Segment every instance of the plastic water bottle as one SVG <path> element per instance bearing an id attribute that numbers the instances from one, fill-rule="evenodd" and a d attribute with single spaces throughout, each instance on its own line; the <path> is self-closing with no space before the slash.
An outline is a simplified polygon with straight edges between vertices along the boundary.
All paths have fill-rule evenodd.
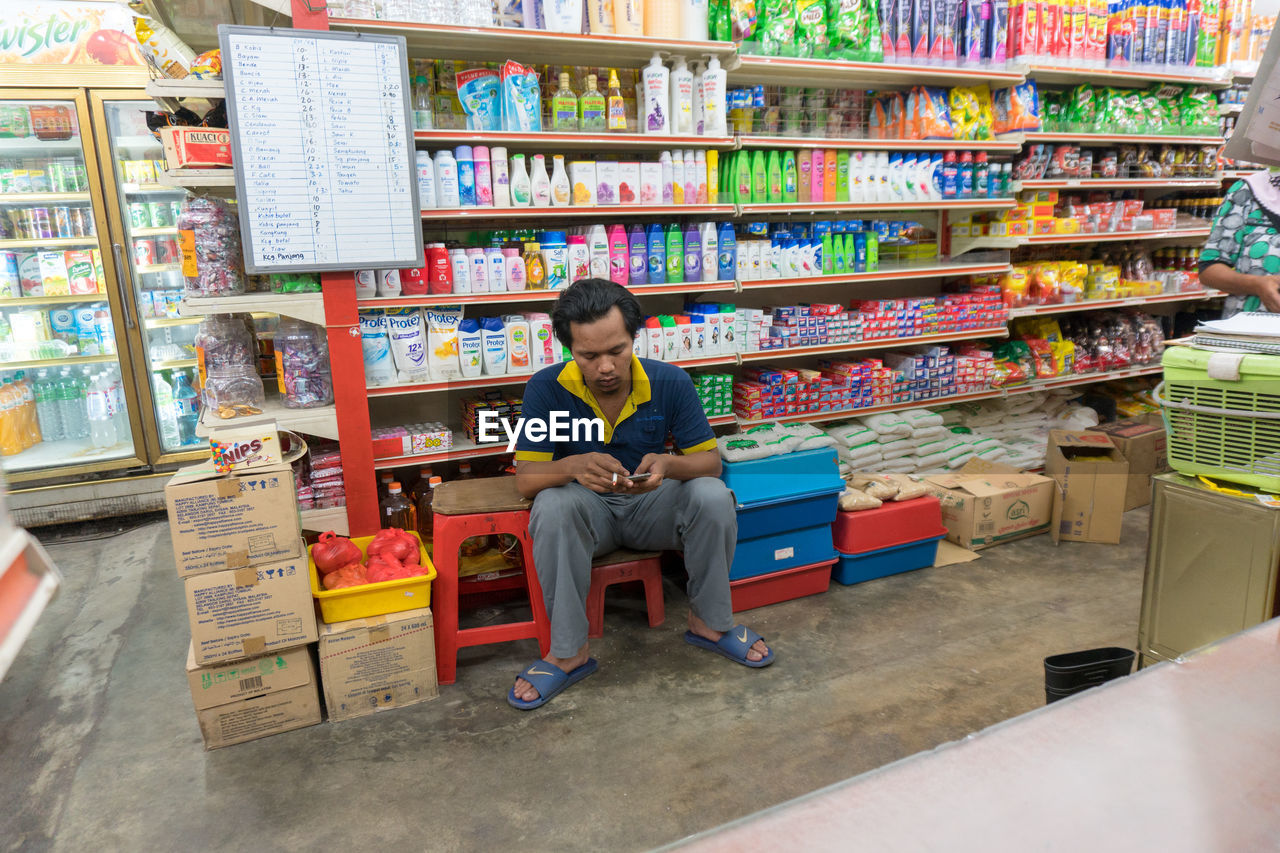
<path id="1" fill-rule="evenodd" d="M 47 371 L 39 370 L 34 385 L 37 408 L 37 415 L 41 431 L 45 441 L 57 441 L 65 437 L 56 381 L 49 379 Z"/>
<path id="2" fill-rule="evenodd" d="M 173 405 L 179 438 L 181 445 L 193 444 L 197 441 L 196 428 L 199 416 L 198 396 L 191 384 L 190 378 L 185 371 L 177 371 L 172 391 Z"/>
<path id="3" fill-rule="evenodd" d="M 111 420 L 107 397 L 108 390 L 104 375 L 100 375 L 93 377 L 88 389 L 87 401 L 90 438 L 93 448 L 107 448 L 113 446 L 116 442 L 115 428 Z"/>
<path id="4" fill-rule="evenodd" d="M 163 448 L 167 450 L 175 450 L 181 446 L 175 403 L 170 385 L 160 374 L 154 373 L 153 380 L 154 405 Z"/>
<path id="5" fill-rule="evenodd" d="M 92 380 L 91 367 L 82 367 L 78 378 L 73 372 L 72 377 L 74 381 L 75 389 L 74 403 L 76 407 L 78 420 L 81 425 L 80 432 L 82 438 L 90 438 L 90 425 L 88 411 L 88 395 Z"/>
<path id="6" fill-rule="evenodd" d="M 128 425 L 122 383 L 115 370 L 110 368 L 102 373 L 109 418 L 116 437 L 124 437 L 128 432 Z"/>
<path id="7" fill-rule="evenodd" d="M 81 388 L 69 368 L 64 368 L 57 379 L 56 390 L 64 437 L 71 439 L 82 438 L 88 435 L 88 426 L 83 417 L 81 410 Z"/>

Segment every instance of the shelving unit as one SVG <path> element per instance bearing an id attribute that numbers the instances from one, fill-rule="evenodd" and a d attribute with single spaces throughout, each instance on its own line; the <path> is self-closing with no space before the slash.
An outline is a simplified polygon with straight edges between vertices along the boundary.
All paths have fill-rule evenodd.
<path id="1" fill-rule="evenodd" d="M 895 349 L 899 347 L 946 343 L 996 337 L 1008 337 L 1007 325 L 1003 325 L 964 331 L 894 338 L 865 339 L 855 342 L 810 346 L 804 346 L 743 353 L 739 355 L 741 362 L 767 361 L 806 356 L 835 355 L 873 350 Z"/>
<path id="2" fill-rule="evenodd" d="M 12 297 L 0 298 L 0 307 L 18 307 L 42 305 L 68 304 L 91 301 L 103 298 L 105 294 L 95 293 L 84 295 L 34 296 Z"/>
<path id="3" fill-rule="evenodd" d="M 1225 141 L 1221 136 L 1204 135 L 1151 135 L 1096 133 L 1077 133 L 1046 131 L 1025 132 L 1025 138 L 1027 143 L 1060 142 L 1078 143 L 1087 146 L 1099 146 L 1129 144 L 1176 144 L 1199 145 L 1221 145 Z"/>
<path id="4" fill-rule="evenodd" d="M 842 202 L 819 202 L 772 204 L 741 204 L 736 207 L 740 216 L 770 214 L 815 214 L 849 212 L 903 212 L 969 210 L 997 210 L 1013 208 L 1017 202 L 1011 198 L 981 199 L 912 202 L 870 202 L 864 203 Z"/>
<path id="5" fill-rule="evenodd" d="M 1223 178 L 1221 174 L 1212 177 L 1200 178 L 1150 178 L 1132 179 L 1110 178 L 1088 179 L 1038 179 L 1013 182 L 1014 191 L 1041 189 L 1067 189 L 1078 190 L 1119 189 L 1136 189 L 1175 190 L 1197 188 L 1213 188 L 1219 186 Z"/>
<path id="6" fill-rule="evenodd" d="M 92 200 L 89 192 L 43 192 L 41 193 L 10 193 L 0 194 L 0 205 L 9 204 L 36 204 L 57 205 L 80 202 L 88 202 Z"/>
<path id="7" fill-rule="evenodd" d="M 788 149 L 793 148 L 814 148 L 843 150 L 932 151 L 960 150 L 1017 153 L 1023 145 L 1022 136 L 1007 136 L 992 140 L 933 140 L 845 138 L 832 139 L 807 137 L 746 135 L 738 137 L 738 147 L 743 149 L 764 148 Z"/>
<path id="8" fill-rule="evenodd" d="M 728 77 L 731 83 L 748 83 L 769 85 L 844 88 L 862 87 L 872 89 L 920 85 L 943 86 L 957 86 L 987 83 L 994 87 L 1013 85 L 1025 80 L 1023 71 L 1016 68 L 952 67 L 745 55 L 739 55 L 735 66 L 729 67 Z"/>
<path id="9" fill-rule="evenodd" d="M 1022 238 L 1024 245 L 1064 245 L 1085 244 L 1097 242 L 1196 240 L 1209 236 L 1210 227 L 1146 231 L 1094 233 L 1035 235 Z"/>
<path id="10" fill-rule="evenodd" d="M 212 428 L 225 426 L 246 427 L 264 425 L 275 421 L 281 428 L 334 440 L 338 440 L 337 413 L 334 405 L 307 409 L 295 409 L 284 407 L 277 395 L 269 395 L 263 405 L 261 414 L 240 416 L 228 419 L 220 419 L 215 410 L 206 407 L 202 412 L 195 433 L 201 437 L 208 437 Z"/>
<path id="11" fill-rule="evenodd" d="M 725 150 L 739 147 L 735 136 L 716 137 L 691 135 L 686 136 L 627 133 L 600 134 L 546 131 L 534 133 L 452 130 L 415 131 L 415 139 L 424 149 L 436 146 L 467 145 L 504 146 L 512 150 L 555 151 L 593 151 L 602 148 L 615 148 L 631 150 L 652 149 L 710 149 Z"/>
<path id="12" fill-rule="evenodd" d="M 1038 316 L 1150 305 L 1203 301 L 1222 297 L 1227 295 L 1219 291 L 1204 290 L 1192 292 L 1135 297 L 1107 300 L 1088 300 L 1065 304 L 1032 306 L 1009 309 L 1009 319 L 1032 316 Z"/>
<path id="13" fill-rule="evenodd" d="M 178 305 L 180 317 L 197 319 L 210 314 L 243 313 L 271 313 L 295 318 L 319 325 L 325 325 L 325 310 L 323 294 L 283 294 L 258 292 L 219 297 L 187 297 Z"/>
<path id="14" fill-rule="evenodd" d="M 332 508 L 301 510 L 300 517 L 302 530 L 320 533 L 331 531 L 343 536 L 351 535 L 347 515 L 347 508 L 344 506 Z"/>
<path id="15" fill-rule="evenodd" d="M 530 219 L 537 220 L 592 217 L 627 218 L 650 216 L 732 216 L 737 212 L 734 204 L 695 204 L 691 205 L 611 205 L 546 207 L 475 207 L 423 210 L 421 214 L 424 221 L 451 221 L 516 217 L 521 220 Z"/>
<path id="16" fill-rule="evenodd" d="M 116 363 L 120 357 L 114 353 L 109 355 L 71 356 L 61 358 L 5 361 L 2 366 L 5 371 L 26 370 L 55 367 L 88 365 L 93 364 Z"/>
<path id="17" fill-rule="evenodd" d="M 1031 62 L 1021 66 L 1026 76 L 1040 83 L 1067 85 L 1090 82 L 1108 84 L 1144 86 L 1154 82 L 1199 85 L 1215 88 L 1227 88 L 1230 84 L 1230 78 L 1219 68 L 1208 69 L 1154 65 L 1135 65 L 1123 68 L 1088 66 L 1067 66 L 1048 63 Z"/>
<path id="18" fill-rule="evenodd" d="M 1006 261 L 965 263 L 952 261 L 921 265 L 885 265 L 873 271 L 788 279 L 761 279 L 738 282 L 740 291 L 748 291 L 778 288 L 805 287 L 824 285 L 859 284 L 872 282 L 928 279 L 962 275 L 1000 274 L 1011 270 Z"/>
<path id="19" fill-rule="evenodd" d="M 49 249 L 58 248 L 68 248 L 99 245 L 97 235 L 83 237 L 40 238 L 36 239 L 8 239 L 0 240 L 0 249 L 45 248 Z"/>

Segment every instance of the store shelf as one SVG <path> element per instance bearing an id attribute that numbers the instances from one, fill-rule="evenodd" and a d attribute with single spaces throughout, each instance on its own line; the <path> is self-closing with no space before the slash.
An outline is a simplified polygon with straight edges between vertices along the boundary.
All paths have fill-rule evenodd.
<path id="1" fill-rule="evenodd" d="M 758 148 L 775 148 L 780 149 L 805 148 L 902 151 L 946 151 L 950 150 L 1004 152 L 1012 153 L 1020 151 L 1023 143 L 1020 135 L 993 140 L 947 140 L 851 139 L 833 139 L 806 137 L 768 136 L 739 136 L 739 147 L 747 149 Z"/>
<path id="2" fill-rule="evenodd" d="M 184 369 L 196 367 L 198 363 L 197 359 L 192 358 L 190 359 L 183 359 L 151 362 L 151 371 L 171 369 Z"/>
<path id="3" fill-rule="evenodd" d="M 276 314 L 295 318 L 319 325 L 325 325 L 325 315 L 323 295 L 319 293 L 307 294 L 283 294 L 258 292 L 221 297 L 188 297 L 182 300 L 178 308 L 181 318 L 198 318 L 209 314 L 248 313 L 259 312 Z"/>
<path id="4" fill-rule="evenodd" d="M 170 226 L 168 227 L 157 227 L 135 228 L 130 229 L 130 237 L 166 236 L 177 235 L 178 231 L 177 226 Z"/>
<path id="5" fill-rule="evenodd" d="M 701 205 L 615 205 L 544 207 L 471 207 L 451 209 L 434 209 L 421 211 L 421 218 L 426 221 L 469 219 L 547 219 L 608 216 L 613 217 L 653 216 L 696 216 L 719 215 L 732 216 L 738 211 L 734 204 L 705 204 Z"/>
<path id="6" fill-rule="evenodd" d="M 1103 373 L 1093 373 L 1038 380 L 1005 389 L 1007 395 L 1011 395 L 1078 386 L 1102 382 L 1158 375 L 1164 371 L 1159 363 Z"/>
<path id="7" fill-rule="evenodd" d="M 1020 69 L 997 69 L 978 66 L 968 67 L 951 67 L 744 55 L 740 55 L 736 65 L 728 66 L 730 84 L 736 84 L 847 88 L 905 87 L 918 85 L 937 86 L 956 86 L 988 83 L 993 87 L 1021 82 L 1025 77 Z"/>
<path id="8" fill-rule="evenodd" d="M 1227 181 L 1242 180 L 1256 173 L 1267 171 L 1266 169 L 1234 169 L 1232 170 L 1225 170 L 1222 174 L 1222 181 Z"/>
<path id="9" fill-rule="evenodd" d="M 870 202 L 864 203 L 842 202 L 831 202 L 743 204 L 738 206 L 739 215 L 828 213 L 849 212 L 898 212 L 976 210 L 992 210 L 1011 209 L 1017 203 L 1013 198 L 1005 199 L 961 199 L 917 202 Z"/>
<path id="10" fill-rule="evenodd" d="M 81 141 L 79 137 L 75 137 L 65 140 L 42 140 L 34 136 L 19 138 L 0 138 L 0 152 L 13 151 L 36 151 L 44 153 L 79 152 L 83 150 Z"/>
<path id="11" fill-rule="evenodd" d="M 179 188 L 169 185 L 158 183 L 139 184 L 137 183 L 123 183 L 119 185 L 123 192 L 127 194 L 141 194 L 164 193 L 172 194 L 178 192 Z"/>
<path id="12" fill-rule="evenodd" d="M 0 194 L 0 205 L 17 204 L 48 205 L 58 205 L 79 202 L 90 202 L 91 198 L 89 192 L 43 192 L 41 193 L 14 193 Z"/>
<path id="13" fill-rule="evenodd" d="M 551 290 L 531 290 L 462 294 L 406 295 L 394 297 L 371 297 L 358 300 L 360 309 L 366 309 L 484 304 L 507 304 L 557 300 L 563 289 Z M 628 288 L 633 295 L 640 297 L 657 295 L 711 293 L 736 291 L 735 280 L 719 280 L 710 282 L 695 282 L 658 285 L 635 285 Z"/>
<path id="14" fill-rule="evenodd" d="M 1023 68 L 1027 77 L 1032 78 L 1039 84 L 1051 84 L 1070 85 L 1089 82 L 1126 85 L 1145 86 L 1154 82 L 1202 85 L 1214 88 L 1226 88 L 1231 81 L 1219 68 L 1203 69 L 1188 67 L 1157 65 L 1136 65 L 1125 67 L 1103 66 L 1070 66 L 1047 63 L 1028 63 Z"/>
<path id="15" fill-rule="evenodd" d="M 106 294 L 94 293 L 96 294 L 78 295 L 12 297 L 0 298 L 0 307 L 19 307 L 41 305 L 70 304 L 74 303 L 89 302 L 104 298 Z"/>
<path id="16" fill-rule="evenodd" d="M 181 263 L 173 263 L 171 264 L 140 265 L 135 268 L 138 274 L 152 274 L 174 272 L 180 272 L 182 268 Z"/>
<path id="17" fill-rule="evenodd" d="M 208 437 L 212 430 L 222 427 L 246 427 L 263 425 L 274 422 L 281 428 L 334 440 L 338 439 L 336 408 L 332 405 L 308 409 L 284 408 L 278 396 L 269 396 L 262 406 L 262 414 L 245 415 L 227 419 L 218 418 L 217 411 L 207 407 L 203 409 L 195 433 L 201 437 Z"/>
<path id="18" fill-rule="evenodd" d="M 1221 174 L 1212 177 L 1196 178 L 1153 178 L 1131 179 L 1107 178 L 1073 179 L 1038 179 L 1011 182 L 1014 191 L 1041 189 L 1076 189 L 1085 191 L 1099 189 L 1161 189 L 1174 190 L 1194 188 L 1218 188 L 1223 180 Z"/>
<path id="19" fill-rule="evenodd" d="M 986 263 L 940 263 L 918 266 L 885 266 L 873 271 L 801 278 L 752 280 L 741 282 L 742 291 L 776 288 L 819 286 L 831 284 L 853 284 L 871 282 L 937 278 L 956 275 L 1000 274 L 1010 271 L 1010 266 L 1006 261 Z"/>
<path id="20" fill-rule="evenodd" d="M 1201 301 L 1223 297 L 1224 293 L 1212 290 L 1104 300 L 1084 300 L 1066 304 L 1031 306 L 1009 309 L 1010 320 L 1022 317 L 1059 314 L 1149 305 Z"/>
<path id="21" fill-rule="evenodd" d="M 865 340 L 825 345 L 796 347 L 741 353 L 742 362 L 757 361 L 767 361 L 806 356 L 833 355 L 871 350 L 881 350 L 909 346 L 923 345 L 1009 336 L 1006 324 L 1001 326 L 947 333 Z"/>
<path id="22" fill-rule="evenodd" d="M 382 470 L 419 465 L 425 465 L 453 460 L 468 459 L 507 453 L 505 441 L 491 444 L 478 445 L 468 440 L 462 432 L 454 432 L 453 445 L 450 449 L 417 455 L 380 458 L 374 458 L 374 470 Z"/>
<path id="23" fill-rule="evenodd" d="M 204 314 L 187 317 L 151 317 L 143 319 L 143 325 L 147 328 L 162 328 L 197 324 L 203 320 Z M 276 316 L 273 312 L 251 312 L 251 316 L 255 319 L 264 319 Z"/>
<path id="24" fill-rule="evenodd" d="M 1258 68 L 1258 62 L 1248 62 L 1238 61 L 1231 66 L 1231 80 L 1241 82 L 1252 82 L 1256 76 Z"/>
<path id="25" fill-rule="evenodd" d="M 153 149 L 159 151 L 163 148 L 161 141 L 151 135 L 116 136 L 112 140 L 113 146 L 117 149 L 132 151 L 137 151 L 141 149 Z"/>
<path id="26" fill-rule="evenodd" d="M 1022 238 L 1023 245 L 1063 245 L 1086 244 L 1096 242 L 1118 242 L 1139 240 L 1144 241 L 1196 239 L 1207 237 L 1210 233 L 1209 227 L 1197 228 L 1123 232 L 1034 235 Z"/>
<path id="27" fill-rule="evenodd" d="M 332 508 L 301 510 L 300 515 L 301 526 L 303 530 L 320 533 L 331 531 L 342 536 L 349 535 L 348 515 L 346 506 Z"/>
<path id="28" fill-rule="evenodd" d="M 146 93 L 150 96 L 168 112 L 176 112 L 181 106 L 180 101 L 187 99 L 225 99 L 225 83 L 221 80 L 177 79 L 153 79 L 146 84 Z"/>
<path id="29" fill-rule="evenodd" d="M 461 144 L 472 145 L 503 146 L 511 150 L 533 150 L 537 153 L 546 150 L 546 146 L 553 146 L 556 153 L 567 150 L 592 151 L 603 149 L 633 150 L 642 149 L 732 149 L 737 147 L 737 139 L 732 136 L 719 137 L 690 135 L 684 136 L 629 133 L 542 132 L 534 133 L 508 132 L 485 132 L 462 130 L 415 131 L 415 140 L 427 146 Z"/>
<path id="30" fill-rule="evenodd" d="M 37 248 L 44 248 L 49 249 L 56 248 L 88 246 L 98 246 L 98 240 L 97 235 L 92 236 L 33 239 L 12 239 L 0 240 L 0 249 Z"/>
<path id="31" fill-rule="evenodd" d="M 732 42 L 691 41 L 595 34 L 561 33 L 529 29 L 486 27 L 462 27 L 420 23 L 331 17 L 328 24 L 332 30 L 360 32 L 375 35 L 397 35 L 405 37 L 410 54 L 450 59 L 492 61 L 499 58 L 542 64 L 555 57 L 586 66 L 637 67 L 646 63 L 654 53 L 683 55 L 691 61 L 709 55 L 717 55 L 726 65 L 737 49 Z"/>
<path id="32" fill-rule="evenodd" d="M 120 360 L 118 353 L 108 355 L 80 356 L 71 356 L 62 358 L 29 360 L 23 361 L 8 361 L 0 362 L 0 371 L 27 370 L 55 367 L 87 365 L 94 364 L 116 363 Z"/>
<path id="33" fill-rule="evenodd" d="M 1218 108 L 1218 114 L 1221 116 L 1242 114 L 1244 103 L 1233 103 L 1231 104 L 1220 104 Z"/>
<path id="34" fill-rule="evenodd" d="M 1018 237 L 996 236 L 983 235 L 976 237 L 958 237 L 952 236 L 950 242 L 950 257 L 957 258 L 971 251 L 982 250 L 1010 250 L 1018 248 L 1023 245 L 1026 238 Z"/>
<path id="35" fill-rule="evenodd" d="M 1072 142 L 1087 146 L 1096 146 L 1130 144 L 1177 144 L 1200 145 L 1221 145 L 1226 141 L 1220 136 L 1173 135 L 1110 134 L 1106 133 L 1078 133 L 1042 131 L 1024 133 L 1027 143 L 1056 142 Z"/>
<path id="36" fill-rule="evenodd" d="M 232 168 L 212 168 L 210 169 L 168 169 L 160 179 L 161 184 L 169 187 L 199 189 L 204 188 L 233 188 L 235 184 L 235 174 Z"/>

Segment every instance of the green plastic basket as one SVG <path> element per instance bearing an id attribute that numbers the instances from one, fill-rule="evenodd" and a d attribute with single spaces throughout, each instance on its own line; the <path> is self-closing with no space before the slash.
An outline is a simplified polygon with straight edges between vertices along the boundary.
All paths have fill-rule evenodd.
<path id="1" fill-rule="evenodd" d="M 1280 357 L 1257 354 L 1246 354 L 1239 365 L 1239 380 L 1211 379 L 1207 370 L 1212 352 L 1181 346 L 1167 348 L 1163 357 L 1163 381 L 1154 394 L 1161 407 L 1167 433 L 1169 465 L 1176 471 L 1190 476 L 1201 475 L 1248 485 L 1266 492 L 1280 493 Z"/>

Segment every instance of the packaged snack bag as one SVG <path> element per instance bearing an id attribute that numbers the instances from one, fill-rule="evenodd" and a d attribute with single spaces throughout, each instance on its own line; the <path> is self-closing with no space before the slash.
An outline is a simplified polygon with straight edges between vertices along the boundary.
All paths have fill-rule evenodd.
<path id="1" fill-rule="evenodd" d="M 795 26 L 794 55 L 802 57 L 827 57 L 829 52 L 827 10 L 826 0 L 794 0 Z"/>
<path id="2" fill-rule="evenodd" d="M 792 0 L 763 0 L 760 10 L 760 38 L 761 50 L 765 55 L 776 56 L 794 56 L 796 44 L 796 3 Z"/>

